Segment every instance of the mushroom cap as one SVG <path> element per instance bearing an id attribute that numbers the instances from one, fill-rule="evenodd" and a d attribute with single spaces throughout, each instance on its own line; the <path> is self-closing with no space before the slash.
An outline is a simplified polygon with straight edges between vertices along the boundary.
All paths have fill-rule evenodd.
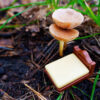
<path id="1" fill-rule="evenodd" d="M 79 36 L 79 31 L 78 31 L 74 29 L 67 29 L 65 30 L 59 27 L 55 24 L 51 24 L 49 28 L 50 34 L 56 39 L 61 41 L 68 42 L 73 40 Z"/>
<path id="2" fill-rule="evenodd" d="M 70 8 L 65 8 L 67 9 L 59 9 L 55 11 L 52 15 L 53 20 L 56 25 L 64 29 L 70 29 L 74 28 L 78 26 L 83 22 L 84 18 L 84 16 L 80 13 Z"/>

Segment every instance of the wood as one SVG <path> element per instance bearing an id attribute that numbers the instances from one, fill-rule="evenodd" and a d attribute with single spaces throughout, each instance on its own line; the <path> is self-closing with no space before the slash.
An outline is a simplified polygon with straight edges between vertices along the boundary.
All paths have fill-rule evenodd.
<path id="1" fill-rule="evenodd" d="M 72 86 L 73 85 L 74 85 L 89 77 L 93 74 L 96 64 L 94 61 L 93 62 L 89 55 L 87 51 L 86 50 L 82 50 L 78 47 L 80 46 L 75 46 L 74 49 L 74 53 L 86 66 L 89 70 L 89 73 L 74 81 L 67 85 L 62 88 L 57 88 L 54 83 L 53 81 L 46 70 L 45 71 L 45 72 L 48 76 L 58 91 L 60 92 Z"/>

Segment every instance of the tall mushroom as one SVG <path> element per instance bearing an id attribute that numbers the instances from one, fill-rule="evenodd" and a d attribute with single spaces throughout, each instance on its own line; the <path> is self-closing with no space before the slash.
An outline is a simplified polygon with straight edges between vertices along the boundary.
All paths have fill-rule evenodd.
<path id="1" fill-rule="evenodd" d="M 70 29 L 74 28 L 78 26 L 83 22 L 84 18 L 82 14 L 70 8 L 66 8 L 68 9 L 62 9 L 54 10 L 56 11 L 52 14 L 52 18 L 55 24 L 60 27 L 64 29 Z"/>
<path id="2" fill-rule="evenodd" d="M 52 18 L 55 24 L 52 24 L 49 28 L 49 30 L 52 36 L 58 40 L 60 41 L 59 49 L 60 55 L 61 56 L 63 56 L 63 52 L 64 42 L 68 42 L 73 40 L 74 39 L 79 36 L 79 32 L 76 30 L 71 28 L 74 28 L 78 26 L 83 22 L 84 18 L 82 14 L 70 8 L 66 8 L 68 9 L 59 9 L 53 12 L 55 13 L 52 14 Z"/>
<path id="3" fill-rule="evenodd" d="M 59 50 L 60 56 L 63 56 L 63 50 L 64 44 L 66 41 L 66 43 L 75 39 L 75 38 L 79 36 L 79 32 L 77 30 L 73 29 L 69 29 L 65 30 L 59 27 L 55 24 L 51 24 L 49 28 L 50 34 L 56 39 L 60 41 L 59 46 Z"/>

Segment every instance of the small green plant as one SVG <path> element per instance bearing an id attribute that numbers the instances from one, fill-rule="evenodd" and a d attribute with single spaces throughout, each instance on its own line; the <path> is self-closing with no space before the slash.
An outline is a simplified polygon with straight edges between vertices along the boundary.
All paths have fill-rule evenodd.
<path id="1" fill-rule="evenodd" d="M 77 2 L 77 0 L 68 0 L 69 2 L 63 6 L 60 6 L 60 1 L 62 0 L 46 0 L 46 4 L 47 2 L 48 8 L 51 10 L 45 15 L 47 16 L 51 14 L 51 13 L 57 9 L 62 8 L 72 7 L 72 9 Z"/>
<path id="2" fill-rule="evenodd" d="M 94 23 L 95 21 L 97 25 L 100 26 L 100 0 L 98 0 L 98 4 L 93 6 L 98 8 L 98 9 L 96 13 L 96 14 L 93 12 L 91 8 L 85 0 L 78 0 L 78 5 L 79 3 L 82 8 L 83 8 L 83 12 L 82 10 L 79 10 L 80 12 L 84 14 L 89 16 L 90 18 L 94 20 Z"/>
<path id="3" fill-rule="evenodd" d="M 90 6 L 88 4 L 85 0 L 70 0 L 69 3 L 63 6 L 59 6 L 60 0 L 46 0 L 51 9 L 51 14 L 54 10 L 61 8 L 64 8 L 71 7 L 76 10 L 82 13 L 83 14 L 88 15 L 91 19 L 95 20 L 93 21 L 97 23 L 96 24 L 100 26 L 100 0 L 98 0 L 98 4 L 96 4 L 98 5 L 94 4 Z M 83 9 L 84 10 L 76 9 L 74 6 L 75 4 L 79 4 Z M 93 12 L 91 7 L 97 7 L 98 9 L 96 13 L 96 14 Z M 46 15 L 49 15 L 50 13 L 49 11 L 49 14 Z"/>
<path id="4" fill-rule="evenodd" d="M 47 3 L 49 8 L 52 9 L 57 9 L 59 7 L 60 1 L 61 0 L 46 0 Z"/>

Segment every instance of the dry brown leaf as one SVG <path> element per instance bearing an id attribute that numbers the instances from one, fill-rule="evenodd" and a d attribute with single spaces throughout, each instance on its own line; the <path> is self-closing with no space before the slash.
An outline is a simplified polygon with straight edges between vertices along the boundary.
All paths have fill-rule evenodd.
<path id="1" fill-rule="evenodd" d="M 3 8 L 8 6 L 15 0 L 0 0 L 0 8 Z M 6 1 L 6 2 L 5 3 L 5 1 Z"/>

